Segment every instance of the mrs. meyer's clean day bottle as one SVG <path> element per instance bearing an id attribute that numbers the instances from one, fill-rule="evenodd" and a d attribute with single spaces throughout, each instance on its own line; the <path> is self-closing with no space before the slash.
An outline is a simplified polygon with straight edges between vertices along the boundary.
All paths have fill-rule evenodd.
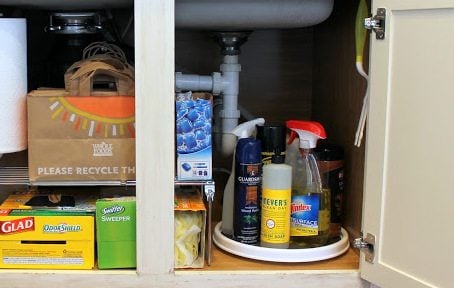
<path id="1" fill-rule="evenodd" d="M 322 187 L 322 183 L 316 159 L 313 150 L 316 146 L 318 139 L 326 139 L 326 134 L 324 128 L 320 123 L 311 121 L 290 120 L 285 123 L 290 130 L 289 146 L 298 135 L 299 139 L 299 153 L 288 153 L 294 155 L 295 159 L 291 159 L 287 156 L 287 163 L 292 166 L 292 187 L 291 206 L 290 229 L 290 248 L 305 248 L 322 246 L 327 243 L 329 234 L 330 216 L 330 193 L 329 189 Z"/>

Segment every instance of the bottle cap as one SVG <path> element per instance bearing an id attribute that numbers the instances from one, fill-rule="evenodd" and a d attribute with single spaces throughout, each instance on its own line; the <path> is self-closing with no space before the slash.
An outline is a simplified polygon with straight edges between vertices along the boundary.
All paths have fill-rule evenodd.
<path id="1" fill-rule="evenodd" d="M 288 144 L 291 144 L 296 137 L 299 136 L 299 144 L 300 148 L 305 149 L 312 149 L 316 147 L 318 139 L 326 139 L 326 133 L 323 126 L 318 122 L 313 121 L 295 120 L 289 120 L 285 122 L 287 126 L 291 131 L 289 139 Z"/>
<path id="2" fill-rule="evenodd" d="M 278 164 L 286 163 L 285 162 L 285 155 L 279 154 L 280 155 L 275 154 L 272 156 L 271 163 Z"/>
<path id="3" fill-rule="evenodd" d="M 275 152 L 276 149 L 279 149 L 280 153 L 284 152 L 286 148 L 285 137 L 286 139 L 286 127 L 282 125 L 266 124 L 264 125 L 257 125 L 257 138 L 262 141 L 262 152 Z"/>

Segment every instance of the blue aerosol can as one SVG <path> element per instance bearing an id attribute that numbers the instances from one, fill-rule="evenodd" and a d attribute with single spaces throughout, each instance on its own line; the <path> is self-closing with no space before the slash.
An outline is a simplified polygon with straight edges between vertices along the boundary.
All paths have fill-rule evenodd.
<path id="1" fill-rule="evenodd" d="M 239 242 L 252 245 L 258 245 L 260 240 L 260 230 L 261 184 L 262 174 L 261 151 L 261 141 L 252 137 L 244 138 L 238 140 L 235 153 L 235 175 L 234 198 L 234 239 Z"/>

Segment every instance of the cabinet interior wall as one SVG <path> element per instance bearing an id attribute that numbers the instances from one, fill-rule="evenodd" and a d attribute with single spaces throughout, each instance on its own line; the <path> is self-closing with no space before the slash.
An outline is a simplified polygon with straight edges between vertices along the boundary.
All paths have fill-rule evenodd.
<path id="1" fill-rule="evenodd" d="M 324 123 L 328 135 L 334 142 L 343 146 L 345 150 L 345 157 L 344 168 L 345 174 L 344 203 L 343 208 L 344 216 L 343 225 L 353 238 L 360 237 L 362 213 L 364 168 L 365 160 L 365 146 L 366 142 L 365 133 L 360 147 L 354 146 L 354 140 L 367 82 L 356 72 L 355 63 L 355 20 L 358 2 L 354 0 L 345 1 L 335 1 L 334 10 L 329 19 L 316 27 L 314 35 L 313 96 L 312 114 L 314 119 Z M 368 58 L 368 40 L 364 48 L 365 69 L 367 72 Z"/>

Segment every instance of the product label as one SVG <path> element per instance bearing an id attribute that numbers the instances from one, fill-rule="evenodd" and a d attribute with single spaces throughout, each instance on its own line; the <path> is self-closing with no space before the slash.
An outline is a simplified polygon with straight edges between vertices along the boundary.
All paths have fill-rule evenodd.
<path id="1" fill-rule="evenodd" d="M 66 223 L 62 223 L 54 225 L 52 224 L 44 224 L 42 229 L 43 233 L 59 233 L 80 232 L 82 229 L 81 225 L 70 225 Z"/>
<path id="2" fill-rule="evenodd" d="M 113 144 L 110 144 L 106 143 L 103 141 L 104 142 L 92 144 L 93 148 L 93 156 L 98 157 L 108 157 L 113 156 Z"/>
<path id="3" fill-rule="evenodd" d="M 51 248 L 47 249 L 43 246 L 37 248 L 31 247 L 27 249 L 11 248 L 13 249 L 2 249 L 2 263 L 10 265 L 80 265 L 84 264 L 83 250 L 59 249 Z"/>
<path id="4" fill-rule="evenodd" d="M 271 164 L 272 162 L 272 156 L 276 154 L 273 152 L 262 151 L 261 154 L 262 160 L 262 164 L 264 165 Z"/>
<path id="5" fill-rule="evenodd" d="M 318 235 L 319 229 L 319 214 L 320 198 L 320 194 L 314 193 L 310 195 L 298 195 L 292 197 L 291 209 L 290 226 L 291 227 L 290 232 L 291 236 L 314 236 Z"/>
<path id="6" fill-rule="evenodd" d="M 290 217 L 291 191 L 290 189 L 284 190 L 265 189 L 265 187 L 262 192 L 261 215 L 261 240 L 265 242 L 278 244 L 281 243 L 285 243 L 289 241 L 290 233 L 290 225 L 289 221 Z"/>
<path id="7" fill-rule="evenodd" d="M 7 234 L 24 232 L 29 231 L 34 231 L 35 227 L 34 217 L 25 217 L 27 218 L 23 218 L 9 221 L 0 221 L 0 234 Z"/>
<path id="8" fill-rule="evenodd" d="M 36 174 L 39 176 L 52 176 L 75 175 L 120 175 L 120 173 L 130 173 L 135 174 L 135 166 L 120 166 L 122 167 L 114 166 L 110 166 L 88 167 L 75 167 L 69 166 L 67 167 L 37 167 Z"/>
<path id="9" fill-rule="evenodd" d="M 102 214 L 100 221 L 105 222 L 126 222 L 131 221 L 131 217 L 128 215 L 120 215 L 125 211 L 125 207 L 120 205 L 115 205 L 103 208 L 101 212 Z"/>
<path id="10" fill-rule="evenodd" d="M 260 162 L 255 164 L 239 165 L 236 166 L 235 196 L 235 223 L 234 228 L 235 239 L 240 242 L 246 244 L 258 244 L 260 233 L 260 194 L 261 172 L 260 170 L 261 166 Z"/>

